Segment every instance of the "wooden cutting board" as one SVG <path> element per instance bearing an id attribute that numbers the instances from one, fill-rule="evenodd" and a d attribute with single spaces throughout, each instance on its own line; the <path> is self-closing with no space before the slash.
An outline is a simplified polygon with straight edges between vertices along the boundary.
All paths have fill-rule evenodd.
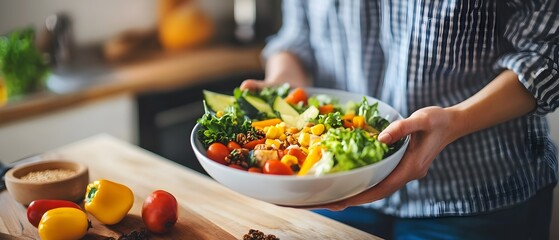
<path id="1" fill-rule="evenodd" d="M 170 232 L 160 235 L 150 234 L 150 239 L 238 239 L 221 228 L 190 209 L 183 207 L 179 209 L 179 218 L 175 226 Z M 10 236 L 0 235 L 0 239 L 15 239 L 24 238 L 39 239 L 37 228 L 30 224 L 26 217 L 26 207 L 15 201 L 7 191 L 0 192 L 0 207 L 1 205 L 0 218 L 4 221 L 0 221 L 0 228 L 8 232 Z M 136 195 L 134 204 L 132 208 L 125 218 L 120 223 L 113 225 L 105 225 L 96 220 L 92 215 L 88 214 L 88 217 L 92 223 L 93 228 L 89 230 L 84 239 L 94 240 L 103 239 L 110 237 L 117 239 L 123 234 L 127 234 L 133 231 L 139 231 L 145 227 L 141 217 L 141 212 L 143 200 Z"/>
<path id="2" fill-rule="evenodd" d="M 208 177 L 142 149 L 107 135 L 95 136 L 43 154 L 44 159 L 67 159 L 87 164 L 89 168 L 90 180 L 107 179 L 124 184 L 132 189 L 136 198 L 132 210 L 122 222 L 113 226 L 106 226 L 97 222 L 90 216 L 94 226 L 85 239 L 103 239 L 107 237 L 117 238 L 121 234 L 140 229 L 144 226 L 141 220 L 141 211 L 143 200 L 155 190 L 162 189 L 172 193 L 177 199 L 181 208 L 178 223 L 170 233 L 160 236 L 154 235 L 151 239 L 240 239 L 253 228 L 285 240 L 305 239 L 379 239 L 375 236 L 306 210 L 282 207 L 247 197 L 231 191 Z M 38 239 L 37 230 L 27 220 L 25 215 L 26 209 L 15 201 L 5 190 L 0 195 L 0 233 L 5 233 L 9 235 L 0 234 L 0 239 Z"/>

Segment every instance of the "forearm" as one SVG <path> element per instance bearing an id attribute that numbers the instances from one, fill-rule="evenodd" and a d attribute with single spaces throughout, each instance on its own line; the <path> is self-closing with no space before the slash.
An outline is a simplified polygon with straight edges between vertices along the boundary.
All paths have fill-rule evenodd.
<path id="1" fill-rule="evenodd" d="M 268 60 L 266 64 L 266 77 L 265 81 L 272 85 L 279 85 L 283 83 L 289 83 L 291 87 L 303 87 L 311 85 L 311 83 L 303 67 L 298 58 L 294 55 L 288 52 L 279 52 L 279 53 L 272 55 Z"/>
<path id="2" fill-rule="evenodd" d="M 524 115 L 534 110 L 536 106 L 536 99 L 521 84 L 518 80 L 518 76 L 513 72 L 509 70 L 503 72 L 485 87 L 473 96 L 458 104 L 445 109 L 452 113 L 456 128 L 452 130 L 455 139 L 473 132 L 481 130 L 495 125 Z"/>

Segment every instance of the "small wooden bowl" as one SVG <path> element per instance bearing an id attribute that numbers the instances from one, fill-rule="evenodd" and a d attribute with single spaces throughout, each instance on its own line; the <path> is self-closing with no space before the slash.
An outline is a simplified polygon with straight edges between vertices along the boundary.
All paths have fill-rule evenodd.
<path id="1" fill-rule="evenodd" d="M 47 160 L 45 161 L 35 162 L 14 167 L 7 172 L 5 176 L 6 187 L 8 191 L 17 201 L 26 206 L 35 200 L 42 199 L 46 199 L 67 200 L 76 202 L 84 198 L 89 179 L 88 169 L 86 165 L 80 163 L 62 160 Z M 71 170 L 75 172 L 69 176 L 56 180 L 45 182 L 39 182 L 21 179 L 31 172 L 35 172 L 48 171 L 57 169 Z"/>

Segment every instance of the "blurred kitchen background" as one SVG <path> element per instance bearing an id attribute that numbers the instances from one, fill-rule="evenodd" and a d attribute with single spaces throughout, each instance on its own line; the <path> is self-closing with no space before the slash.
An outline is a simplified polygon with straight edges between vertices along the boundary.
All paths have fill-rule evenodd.
<path id="1" fill-rule="evenodd" d="M 8 163 L 100 133 L 110 134 L 203 173 L 192 152 L 189 139 L 195 120 L 203 114 L 201 89 L 230 93 L 243 79 L 264 77 L 259 55 L 266 38 L 276 32 L 281 25 L 281 0 L 99 0 L 95 1 L 77 0 L 0 0 L 0 35 L 6 36 L 13 32 L 31 28 L 43 57 L 48 60 L 49 73 L 39 86 L 25 93 L 7 100 L 0 87 L 0 118 L 0 162 Z M 552 239 L 559 239 L 559 192 L 556 188 L 553 228 Z M 559 142 L 559 111 L 549 116 L 553 137 Z"/>
<path id="2" fill-rule="evenodd" d="M 207 89 L 231 94 L 234 87 L 247 78 L 263 78 L 259 54 L 266 38 L 277 31 L 281 24 L 281 2 L 277 0 L 260 1 L 252 0 L 203 0 L 128 0 L 114 1 L 108 0 L 88 1 L 52 0 L 44 1 L 24 0 L 20 1 L 0 0 L 0 34 L 5 35 L 18 30 L 30 28 L 34 30 L 37 43 L 44 57 L 49 60 L 50 74 L 44 80 L 44 86 L 17 97 L 11 97 L 6 105 L 0 108 L 0 161 L 6 163 L 102 132 L 116 136 L 182 164 L 203 172 L 193 155 L 189 142 L 190 133 L 196 119 L 203 114 L 201 89 Z"/>

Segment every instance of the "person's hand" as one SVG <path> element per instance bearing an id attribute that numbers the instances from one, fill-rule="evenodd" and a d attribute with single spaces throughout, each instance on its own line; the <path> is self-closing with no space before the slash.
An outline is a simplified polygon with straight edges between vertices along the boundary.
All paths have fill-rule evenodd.
<path id="1" fill-rule="evenodd" d="M 406 152 L 400 162 L 391 174 L 388 175 L 385 179 L 375 186 L 355 196 L 333 203 L 319 206 L 305 207 L 310 209 L 325 208 L 338 211 L 346 208 L 350 206 L 354 206 L 372 202 L 386 197 L 395 192 L 408 182 L 425 177 L 434 159 L 444 147 L 455 139 L 452 129 L 455 116 L 451 111 L 438 107 L 426 107 L 415 112 L 409 118 L 393 122 L 383 131 L 379 134 L 379 140 L 388 144 L 395 142 L 411 133 L 411 138 Z"/>
<path id="2" fill-rule="evenodd" d="M 269 58 L 266 64 L 266 78 L 263 80 L 248 79 L 243 82 L 240 87 L 242 90 L 247 89 L 253 91 L 257 91 L 267 87 L 279 86 L 287 82 L 292 88 L 309 86 L 310 82 L 301 64 L 296 56 L 288 52 L 279 52 Z"/>
<path id="3" fill-rule="evenodd" d="M 269 81 L 252 79 L 248 79 L 246 80 L 245 80 L 241 83 L 240 88 L 241 90 L 245 90 L 246 89 L 252 91 L 256 91 L 261 90 L 266 87 L 270 87 L 274 85 Z"/>

